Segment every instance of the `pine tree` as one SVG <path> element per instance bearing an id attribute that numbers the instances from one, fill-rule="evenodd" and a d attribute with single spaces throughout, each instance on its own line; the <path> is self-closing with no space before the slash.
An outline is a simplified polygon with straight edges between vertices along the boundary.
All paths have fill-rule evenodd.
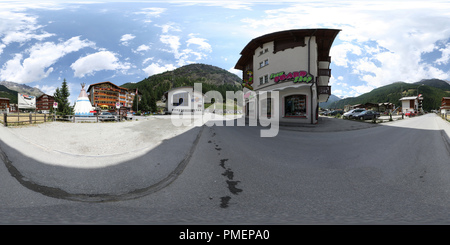
<path id="1" fill-rule="evenodd" d="M 74 114 L 70 106 L 69 98 L 70 94 L 66 80 L 64 78 L 61 89 L 57 88 L 55 93 L 54 94 L 54 98 L 55 100 L 58 104 L 57 113 L 61 115 L 70 115 Z"/>

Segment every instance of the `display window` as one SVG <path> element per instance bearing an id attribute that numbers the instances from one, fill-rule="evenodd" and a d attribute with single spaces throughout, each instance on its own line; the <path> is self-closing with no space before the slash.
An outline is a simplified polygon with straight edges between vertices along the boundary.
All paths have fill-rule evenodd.
<path id="1" fill-rule="evenodd" d="M 307 117 L 306 100 L 306 95 L 293 95 L 289 96 L 284 97 L 284 116 L 287 117 Z"/>

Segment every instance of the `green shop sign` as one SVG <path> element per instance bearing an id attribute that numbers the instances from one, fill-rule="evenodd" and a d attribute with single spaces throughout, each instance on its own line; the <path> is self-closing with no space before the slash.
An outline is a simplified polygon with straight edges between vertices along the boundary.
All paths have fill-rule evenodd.
<path id="1" fill-rule="evenodd" d="M 287 74 L 284 72 L 275 73 L 271 74 L 270 79 L 273 79 L 275 83 L 286 81 L 293 80 L 294 83 L 305 82 L 303 83 L 308 83 L 312 81 L 313 80 L 313 76 L 305 71 L 298 71 L 296 72 L 291 72 Z"/>

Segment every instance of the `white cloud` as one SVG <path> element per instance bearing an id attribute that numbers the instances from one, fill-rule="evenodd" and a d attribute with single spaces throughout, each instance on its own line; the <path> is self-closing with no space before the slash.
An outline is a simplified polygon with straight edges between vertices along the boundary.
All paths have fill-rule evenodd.
<path id="1" fill-rule="evenodd" d="M 164 8 L 152 7 L 150 8 L 145 8 L 140 10 L 142 11 L 136 12 L 134 13 L 137 14 L 142 14 L 146 16 L 147 18 L 143 21 L 149 23 L 153 21 L 151 19 L 161 17 L 159 16 L 167 10 Z"/>
<path id="2" fill-rule="evenodd" d="M 180 41 L 180 37 L 172 35 L 161 35 L 160 37 L 160 41 L 164 44 L 168 45 L 170 49 L 168 52 L 173 53 L 176 59 L 179 59 L 180 57 L 179 48 L 181 44 Z"/>
<path id="3" fill-rule="evenodd" d="M 127 46 L 129 45 L 129 41 L 133 40 L 136 36 L 135 36 L 131 34 L 125 34 L 121 37 L 120 41 L 122 45 Z"/>
<path id="4" fill-rule="evenodd" d="M 212 52 L 212 50 L 211 46 L 207 41 L 206 39 L 202 38 L 195 37 L 195 34 L 191 34 L 193 33 L 189 34 L 190 39 L 187 40 L 187 45 L 188 47 L 193 44 L 196 45 L 198 45 L 200 50 L 208 52 Z"/>
<path id="5" fill-rule="evenodd" d="M 1 37 L 0 46 L 0 54 L 2 54 L 4 48 L 6 48 L 9 44 L 17 42 L 23 44 L 28 41 L 33 39 L 41 41 L 47 38 L 56 35 L 42 30 L 43 26 L 37 24 L 37 17 L 28 14 L 9 11 L 4 10 L 2 11 L 0 10 L 0 39 Z M 0 4 L 0 9 L 3 7 Z"/>
<path id="6" fill-rule="evenodd" d="M 348 67 L 349 60 L 348 57 L 348 53 L 354 54 L 357 55 L 361 55 L 362 52 L 360 47 L 354 44 L 353 44 L 347 42 L 335 46 L 330 50 L 330 54 L 332 58 L 332 62 L 337 65 L 339 66 Z"/>
<path id="7" fill-rule="evenodd" d="M 146 45 L 141 45 L 135 50 L 132 51 L 135 53 L 137 53 L 146 51 L 150 50 L 150 46 Z"/>
<path id="8" fill-rule="evenodd" d="M 4 80 L 20 83 L 28 83 L 38 81 L 48 76 L 53 70 L 51 66 L 61 58 L 69 53 L 75 52 L 83 48 L 93 46 L 96 44 L 87 40 L 80 40 L 80 37 L 73 37 L 65 42 L 63 42 L 56 44 L 52 42 L 38 43 L 29 48 L 25 53 L 29 53 L 28 57 L 24 59 L 24 54 L 16 54 L 13 59 L 10 60 L 5 63 L 0 71 L 0 78 Z"/>
<path id="9" fill-rule="evenodd" d="M 156 63 L 153 63 L 151 64 L 142 70 L 148 75 L 146 76 L 150 76 L 152 75 L 161 73 L 166 71 L 170 71 L 176 69 L 175 65 L 169 64 L 162 66 Z"/>
<path id="10" fill-rule="evenodd" d="M 43 84 L 45 85 L 36 85 L 33 87 L 37 88 L 43 92 L 48 95 L 52 95 L 52 97 L 55 92 L 56 92 L 56 88 L 58 87 L 55 86 L 47 85 Z"/>
<path id="11" fill-rule="evenodd" d="M 448 44 L 443 48 L 439 49 L 440 52 L 442 52 L 442 56 L 438 59 L 434 62 L 439 65 L 443 64 L 445 65 L 449 63 L 450 59 L 450 44 Z"/>
<path id="12" fill-rule="evenodd" d="M 141 63 L 144 65 L 149 61 L 154 59 L 154 57 L 149 57 L 151 58 L 147 58 Z"/>
<path id="13" fill-rule="evenodd" d="M 186 42 L 186 47 L 192 46 L 192 48 L 188 48 L 180 50 L 181 46 L 182 46 L 181 42 L 181 38 L 179 36 L 171 35 L 160 35 L 160 41 L 164 44 L 169 45 L 169 50 L 163 50 L 173 54 L 177 61 L 177 65 L 182 66 L 190 63 L 194 63 L 194 60 L 197 61 L 201 60 L 207 57 L 207 53 L 213 52 L 211 46 L 206 42 L 207 40 L 202 38 L 198 38 L 193 34 L 188 34 L 189 38 Z"/>
<path id="14" fill-rule="evenodd" d="M 129 63 L 121 63 L 117 57 L 115 53 L 108 51 L 99 51 L 99 52 L 87 55 L 87 56 L 80 58 L 76 61 L 70 66 L 74 71 L 74 77 L 83 77 L 87 75 L 93 75 L 95 72 L 103 70 L 127 70 L 131 67 Z"/>
<path id="15" fill-rule="evenodd" d="M 155 26 L 162 28 L 162 33 L 164 33 L 164 34 L 169 32 L 170 31 L 174 31 L 179 32 L 182 30 L 177 26 L 176 25 L 176 24 L 172 22 L 167 23 L 162 25 L 159 25 L 155 24 Z"/>
<path id="16" fill-rule="evenodd" d="M 235 68 L 233 67 L 229 69 L 228 68 L 228 72 L 235 74 L 239 77 L 242 78 L 242 70 L 233 69 Z"/>

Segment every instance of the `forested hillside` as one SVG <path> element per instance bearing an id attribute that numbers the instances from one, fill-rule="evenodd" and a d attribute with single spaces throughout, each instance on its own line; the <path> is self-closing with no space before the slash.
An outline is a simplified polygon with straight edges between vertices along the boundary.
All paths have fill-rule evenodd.
<path id="1" fill-rule="evenodd" d="M 17 104 L 18 98 L 17 94 L 19 93 L 16 91 L 11 90 L 4 86 L 5 85 L 0 85 L 0 98 L 9 98 L 10 100 L 9 104 Z"/>
<path id="2" fill-rule="evenodd" d="M 184 86 L 194 86 L 194 83 L 202 83 L 202 92 L 205 93 L 211 90 L 219 91 L 225 100 L 226 96 L 226 91 L 236 91 L 242 89 L 241 85 L 242 81 L 238 76 L 218 67 L 202 64 L 190 64 L 174 70 L 151 76 L 137 83 L 127 83 L 120 86 L 122 87 L 136 89 L 142 94 L 142 99 L 139 105 L 140 110 L 155 111 L 156 101 L 161 100 L 165 92 L 173 88 Z"/>
<path id="3" fill-rule="evenodd" d="M 417 96 L 417 92 L 423 95 L 423 107 L 425 111 L 429 111 L 433 109 L 438 109 L 441 103 L 442 97 L 450 96 L 450 84 L 444 81 L 435 79 L 431 79 L 429 80 L 423 80 L 413 84 L 402 82 L 398 82 L 378 88 L 357 97 L 346 98 L 330 104 L 327 108 L 338 108 L 343 109 L 345 105 L 351 105 L 369 103 L 376 103 L 391 102 L 397 106 L 401 106 L 400 98 L 410 96 Z"/>

